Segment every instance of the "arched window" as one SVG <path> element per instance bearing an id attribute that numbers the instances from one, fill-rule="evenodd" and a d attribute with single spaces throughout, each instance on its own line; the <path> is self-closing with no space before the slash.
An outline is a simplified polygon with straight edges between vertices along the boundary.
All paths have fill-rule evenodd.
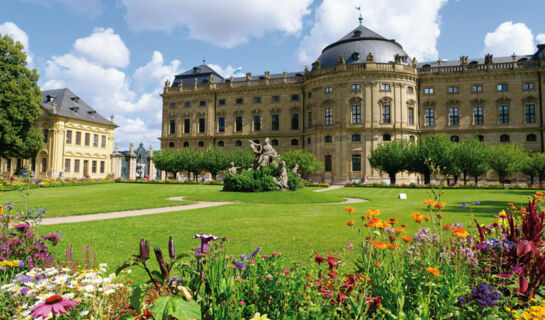
<path id="1" fill-rule="evenodd" d="M 203 141 L 199 141 L 198 143 L 198 147 L 204 147 L 204 142 Z"/>
<path id="2" fill-rule="evenodd" d="M 224 147 L 224 141 L 218 141 L 218 146 L 220 147 Z"/>
<path id="3" fill-rule="evenodd" d="M 277 139 L 273 139 L 271 142 L 272 146 L 278 146 L 279 143 Z"/>
<path id="4" fill-rule="evenodd" d="M 458 143 L 460 140 L 459 136 L 455 135 L 454 135 L 450 137 L 450 141 L 453 142 Z"/>
<path id="5" fill-rule="evenodd" d="M 240 140 L 236 140 L 235 142 L 235 146 L 238 147 L 242 146 L 242 142 Z"/>
<path id="6" fill-rule="evenodd" d="M 310 145 L 311 143 L 311 139 L 309 136 L 307 139 L 307 144 Z"/>
<path id="7" fill-rule="evenodd" d="M 384 134 L 383 137 L 383 141 L 391 141 L 391 135 L 389 134 Z"/>
<path id="8" fill-rule="evenodd" d="M 410 137 L 409 135 L 409 141 L 411 142 L 415 142 L 415 136 L 411 135 Z"/>
<path id="9" fill-rule="evenodd" d="M 353 134 L 352 137 L 352 142 L 357 142 L 361 141 L 361 135 L 359 134 Z"/>
<path id="10" fill-rule="evenodd" d="M 291 145 L 295 146 L 298 145 L 299 141 L 298 139 L 292 139 L 291 141 Z"/>
<path id="11" fill-rule="evenodd" d="M 324 138 L 325 143 L 331 143 L 332 141 L 332 137 L 329 135 L 325 136 L 325 140 Z"/>
<path id="12" fill-rule="evenodd" d="M 175 144 L 174 142 L 169 142 L 169 146 L 170 148 L 174 148 Z"/>
<path id="13" fill-rule="evenodd" d="M 537 136 L 534 134 L 528 134 L 526 138 L 527 142 L 536 142 L 537 140 Z"/>
<path id="14" fill-rule="evenodd" d="M 187 141 L 183 143 L 183 146 L 184 148 L 189 147 L 189 141 L 188 143 Z"/>
<path id="15" fill-rule="evenodd" d="M 477 137 L 479 141 L 483 142 L 484 140 L 484 136 L 482 135 L 478 135 Z"/>
<path id="16" fill-rule="evenodd" d="M 500 136 L 500 142 L 509 142 L 510 140 L 510 136 L 506 134 L 504 134 Z"/>

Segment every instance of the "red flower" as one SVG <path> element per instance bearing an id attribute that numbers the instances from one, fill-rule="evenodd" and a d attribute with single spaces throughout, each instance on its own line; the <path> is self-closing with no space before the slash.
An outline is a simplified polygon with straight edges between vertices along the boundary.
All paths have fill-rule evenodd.
<path id="1" fill-rule="evenodd" d="M 320 254 L 316 253 L 315 258 L 315 260 L 319 265 L 325 261 L 324 257 L 319 255 Z"/>

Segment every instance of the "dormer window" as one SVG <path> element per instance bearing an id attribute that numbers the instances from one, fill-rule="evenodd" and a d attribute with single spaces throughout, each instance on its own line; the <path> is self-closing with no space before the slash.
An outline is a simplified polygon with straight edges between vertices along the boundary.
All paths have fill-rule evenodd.
<path id="1" fill-rule="evenodd" d="M 75 96 L 76 97 L 73 97 L 70 99 L 76 103 L 79 103 L 79 97 Z"/>
<path id="2" fill-rule="evenodd" d="M 359 30 L 355 30 L 357 31 L 354 31 L 353 37 L 361 37 L 361 31 Z"/>
<path id="3" fill-rule="evenodd" d="M 96 111 L 92 110 L 90 111 L 88 111 L 89 116 L 93 117 L 94 118 L 96 114 Z"/>
<path id="4" fill-rule="evenodd" d="M 353 52 L 351 56 L 351 59 L 355 61 L 359 60 L 360 56 L 359 52 Z"/>
<path id="5" fill-rule="evenodd" d="M 70 107 L 70 110 L 75 113 L 77 114 L 79 110 L 79 107 Z"/>
<path id="6" fill-rule="evenodd" d="M 49 102 L 50 103 L 55 101 L 55 96 L 47 95 L 46 98 L 46 102 Z"/>

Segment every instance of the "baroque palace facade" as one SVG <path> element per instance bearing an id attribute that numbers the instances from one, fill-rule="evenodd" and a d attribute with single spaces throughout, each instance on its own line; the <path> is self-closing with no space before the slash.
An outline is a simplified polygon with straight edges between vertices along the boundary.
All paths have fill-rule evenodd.
<path id="1" fill-rule="evenodd" d="M 17 170 L 26 167 L 35 172 L 35 177 L 48 178 L 82 178 L 86 177 L 93 178 L 104 178 L 113 173 L 119 176 L 120 172 L 112 167 L 112 154 L 114 138 L 114 129 L 118 127 L 113 122 L 113 116 L 110 121 L 99 114 L 71 91 L 66 89 L 47 90 L 43 92 L 42 100 L 39 105 L 44 112 L 35 120 L 34 125 L 42 130 L 45 147 L 32 159 L 0 159 L 0 176 L 13 176 Z"/>
<path id="2" fill-rule="evenodd" d="M 544 151 L 543 123 L 543 97 L 545 93 L 545 45 L 539 45 L 536 54 L 523 56 L 495 57 L 488 55 L 483 59 L 470 59 L 463 57 L 456 61 L 443 61 L 419 63 L 409 57 L 400 44 L 385 38 L 360 25 L 338 41 L 326 47 L 317 61 L 300 73 L 271 74 L 267 72 L 257 77 L 249 73 L 240 78 L 224 78 L 204 64 L 176 76 L 173 82 L 166 81 L 163 95 L 163 117 L 161 143 L 162 149 L 188 147 L 202 149 L 214 146 L 229 149 L 243 147 L 247 148 L 250 140 L 262 141 L 269 136 L 273 145 L 280 153 L 292 149 L 304 149 L 314 154 L 325 166 L 325 171 L 312 175 L 311 179 L 339 183 L 362 180 L 383 181 L 381 173 L 371 168 L 367 160 L 371 150 L 379 144 L 396 139 L 416 140 L 427 135 L 444 134 L 456 142 L 475 136 L 491 144 L 513 142 L 521 144 L 531 151 Z M 415 181 L 416 176 L 400 174 L 398 181 Z"/>

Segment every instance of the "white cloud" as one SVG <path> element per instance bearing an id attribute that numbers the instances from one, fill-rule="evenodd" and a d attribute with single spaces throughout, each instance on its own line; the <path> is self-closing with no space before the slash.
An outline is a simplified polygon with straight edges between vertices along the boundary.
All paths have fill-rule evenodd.
<path id="1" fill-rule="evenodd" d="M 279 31 L 288 34 L 296 34 L 301 31 L 303 23 L 303 17 L 311 12 L 308 8 L 313 0 L 215 0 L 197 1 L 159 0 L 152 1 L 143 0 L 121 0 L 127 9 L 125 19 L 131 28 L 137 30 L 149 30 L 172 31 L 176 29 L 186 29 L 189 37 L 195 39 L 204 40 L 222 47 L 233 47 L 239 44 L 246 42 L 251 38 L 257 38 L 270 31 Z"/>
<path id="2" fill-rule="evenodd" d="M 115 122 L 121 127 L 116 130 L 116 141 L 120 143 L 122 149 L 128 148 L 128 143 L 133 142 L 137 144 L 143 141 L 148 147 L 151 143 L 156 150 L 159 146 L 159 142 L 161 123 L 162 101 L 159 95 L 162 91 L 163 79 L 172 78 L 175 73 L 179 72 L 178 68 L 180 63 L 177 59 L 166 64 L 160 52 L 154 52 L 150 61 L 145 66 L 138 68 L 132 77 L 118 68 L 106 66 L 97 58 L 89 59 L 83 50 L 74 50 L 63 55 L 50 57 L 46 65 L 42 90 L 67 87 L 98 111 L 101 115 L 108 117 L 112 114 L 116 116 Z M 109 56 L 108 48 L 104 48 L 103 56 Z M 147 75 L 148 79 L 144 80 Z"/>
<path id="3" fill-rule="evenodd" d="M 494 32 L 487 33 L 485 37 L 484 44 L 483 54 L 490 53 L 499 56 L 507 56 L 515 53 L 519 55 L 527 54 L 531 54 L 535 52 L 535 46 L 533 32 L 523 23 L 514 23 L 509 21 L 501 24 L 498 27 Z"/>
<path id="4" fill-rule="evenodd" d="M 299 62 L 303 64 L 310 64 L 316 60 L 324 47 L 339 39 L 357 26 L 357 12 L 354 8 L 361 5 L 364 20 L 363 25 L 387 38 L 395 38 L 397 42 L 401 44 L 409 55 L 420 60 L 432 60 L 437 59 L 439 55 L 436 46 L 440 31 L 439 25 L 440 21 L 439 11 L 443 5 L 447 3 L 447 0 L 385 0 L 381 1 L 367 0 L 324 0 L 317 8 L 313 26 L 309 34 L 303 38 L 297 53 Z"/>
<path id="5" fill-rule="evenodd" d="M 95 28 L 89 37 L 77 39 L 73 45 L 74 48 L 77 53 L 91 61 L 100 63 L 105 66 L 118 67 L 126 67 L 130 62 L 130 52 L 118 34 L 115 34 L 113 29 Z"/>
<path id="6" fill-rule="evenodd" d="M 31 54 L 29 50 L 29 38 L 27 34 L 14 23 L 8 21 L 0 25 L 0 35 L 7 35 L 16 41 L 19 41 L 23 46 L 27 55 L 27 63 L 32 65 L 32 58 Z"/>
<path id="7" fill-rule="evenodd" d="M 537 43 L 540 44 L 545 44 L 545 33 L 541 33 L 543 34 L 538 34 L 536 37 Z"/>
<path id="8" fill-rule="evenodd" d="M 102 14 L 103 8 L 100 0 L 21 0 L 29 3 L 38 4 L 47 7 L 49 7 L 54 4 L 59 4 L 64 6 L 74 13 L 85 15 L 93 17 Z"/>
<path id="9" fill-rule="evenodd" d="M 164 59 L 162 54 L 158 51 L 154 51 L 150 62 L 144 66 L 137 68 L 133 75 L 133 79 L 137 90 L 141 90 L 150 85 L 151 84 L 157 85 L 159 83 L 163 83 L 167 79 L 172 78 L 172 75 L 176 73 L 179 70 L 180 62 L 179 60 L 175 60 L 171 61 L 169 65 L 164 65 Z"/>
<path id="10" fill-rule="evenodd" d="M 236 68 L 230 65 L 224 68 L 219 65 L 213 64 L 207 64 L 207 67 L 208 66 L 225 78 L 229 78 L 231 76 L 237 77 L 245 75 L 242 72 L 242 67 L 240 66 Z"/>

